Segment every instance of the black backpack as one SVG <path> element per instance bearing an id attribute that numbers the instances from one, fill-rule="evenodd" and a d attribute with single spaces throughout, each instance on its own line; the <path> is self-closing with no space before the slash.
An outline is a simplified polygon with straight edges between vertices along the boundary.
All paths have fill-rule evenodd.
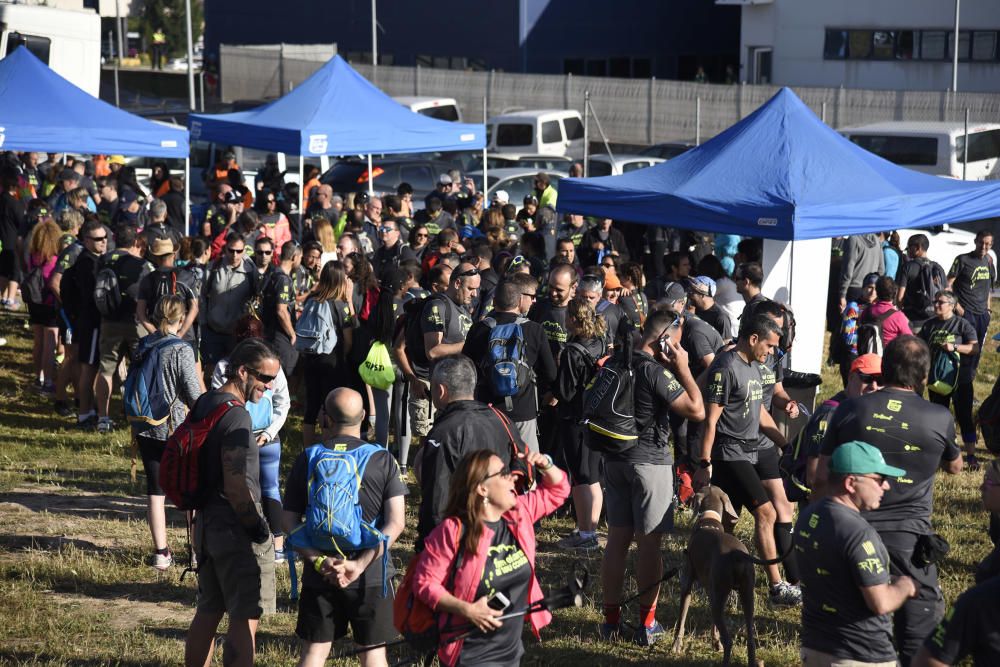
<path id="1" fill-rule="evenodd" d="M 639 431 L 634 414 L 635 372 L 631 336 L 628 336 L 620 349 L 599 368 L 584 389 L 582 418 L 581 422 L 589 431 L 586 441 L 590 448 L 603 453 L 620 453 L 631 449 L 638 443 Z"/>
<path id="2" fill-rule="evenodd" d="M 39 265 L 29 271 L 21 285 L 21 290 L 24 301 L 29 304 L 36 305 L 43 305 L 47 288 L 45 279 L 43 273 L 43 266 Z"/>
<path id="3" fill-rule="evenodd" d="M 890 309 L 876 317 L 868 317 L 868 310 L 864 311 L 858 318 L 857 341 L 857 355 L 872 353 L 882 356 L 885 346 L 883 334 L 883 323 L 891 316 L 898 311 L 895 307 Z"/>
<path id="4" fill-rule="evenodd" d="M 910 281 L 908 288 L 904 296 L 911 313 L 918 315 L 918 319 L 928 319 L 934 317 L 934 311 L 933 302 L 935 294 L 947 286 L 947 278 L 942 266 L 931 260 L 924 258 L 916 260 L 920 266 L 916 281 Z"/>

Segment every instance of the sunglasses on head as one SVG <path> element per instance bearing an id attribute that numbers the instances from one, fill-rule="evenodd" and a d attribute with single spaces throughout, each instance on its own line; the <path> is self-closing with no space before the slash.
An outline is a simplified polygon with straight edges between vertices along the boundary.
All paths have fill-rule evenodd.
<path id="1" fill-rule="evenodd" d="M 458 272 L 452 274 L 452 278 L 460 278 L 476 276 L 480 274 L 479 268 L 472 268 L 464 271 Z"/>

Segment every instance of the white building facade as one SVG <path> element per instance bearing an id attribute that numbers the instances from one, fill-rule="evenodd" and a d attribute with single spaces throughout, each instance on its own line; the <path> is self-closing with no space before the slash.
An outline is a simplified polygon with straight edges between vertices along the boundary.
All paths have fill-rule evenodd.
<path id="1" fill-rule="evenodd" d="M 794 86 L 812 86 L 900 90 L 946 90 L 951 88 L 956 0 L 734 0 L 716 0 L 717 4 L 741 4 L 741 79 L 747 82 Z M 960 0 L 958 90 L 965 92 L 1000 92 L 1000 0 Z"/>

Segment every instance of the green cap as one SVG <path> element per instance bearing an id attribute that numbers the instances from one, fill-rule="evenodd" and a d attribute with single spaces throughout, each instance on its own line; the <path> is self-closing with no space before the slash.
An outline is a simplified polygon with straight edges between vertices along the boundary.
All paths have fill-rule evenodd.
<path id="1" fill-rule="evenodd" d="M 830 464 L 830 471 L 839 474 L 879 474 L 892 477 L 900 477 L 906 474 L 905 470 L 886 464 L 882 454 L 878 449 L 867 443 L 855 440 L 842 444 L 834 450 Z"/>

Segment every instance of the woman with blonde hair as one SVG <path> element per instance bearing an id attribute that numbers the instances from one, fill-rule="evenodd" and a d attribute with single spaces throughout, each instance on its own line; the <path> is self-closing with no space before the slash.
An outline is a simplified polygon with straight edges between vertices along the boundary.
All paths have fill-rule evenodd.
<path id="1" fill-rule="evenodd" d="M 524 462 L 537 468 L 539 485 L 526 495 L 516 495 L 511 468 L 490 450 L 478 450 L 468 454 L 459 461 L 452 476 L 444 520 L 427 537 L 418 560 L 412 564 L 415 596 L 438 613 L 438 625 L 442 628 L 470 623 L 478 629 L 466 638 L 441 645 L 438 655 L 442 665 L 519 665 L 524 651 L 521 637 L 525 616 L 520 614 L 499 622 L 498 617 L 524 611 L 543 597 L 535 569 L 536 539 L 533 524 L 562 506 L 570 491 L 566 476 L 547 455 L 529 452 Z M 553 618 L 548 611 L 538 611 L 527 616 L 535 637 Z M 503 607 L 503 612 L 491 606 L 490 598 Z"/>
<path id="2" fill-rule="evenodd" d="M 598 360 L 607 355 L 606 322 L 586 300 L 576 298 L 567 305 L 566 326 L 569 338 L 560 355 L 556 380 L 553 386 L 553 394 L 558 399 L 557 410 L 561 443 L 561 462 L 564 461 L 571 480 L 577 530 L 558 541 L 557 546 L 563 549 L 577 551 L 589 551 L 599 548 L 596 531 L 603 503 L 603 495 L 600 483 L 601 454 L 585 444 L 585 430 L 580 424 L 583 413 L 583 389 L 596 372 Z"/>
<path id="3" fill-rule="evenodd" d="M 316 240 L 322 247 L 322 252 L 320 260 L 321 267 L 326 265 L 329 262 L 338 259 L 337 242 L 332 223 L 324 217 L 318 217 L 313 220 L 313 233 Z"/>
<path id="4" fill-rule="evenodd" d="M 51 394 L 55 392 L 56 366 L 56 349 L 58 342 L 58 312 L 56 299 L 51 287 L 51 281 L 61 247 L 62 230 L 53 220 L 48 219 L 35 225 L 31 233 L 26 260 L 26 278 L 22 286 L 22 294 L 27 305 L 33 333 L 33 362 L 36 375 L 37 386 L 42 393 Z"/>
<path id="5" fill-rule="evenodd" d="M 316 443 L 316 425 L 319 412 L 328 393 L 337 386 L 349 386 L 347 378 L 351 377 L 346 361 L 353 345 L 353 330 L 356 326 L 357 319 L 352 299 L 353 285 L 340 261 L 334 260 L 323 265 L 318 282 L 305 301 L 314 300 L 330 303 L 337 341 L 334 350 L 326 354 L 303 353 L 302 365 L 304 369 L 305 411 L 303 422 L 303 442 L 306 447 Z"/>
<path id="6" fill-rule="evenodd" d="M 157 325 L 157 331 L 141 339 L 132 363 L 141 364 L 154 347 L 159 349 L 164 399 L 170 406 L 168 418 L 160 425 L 133 421 L 132 430 L 140 452 L 145 473 L 148 505 L 147 516 L 154 547 L 152 565 L 156 570 L 166 571 L 173 563 L 172 553 L 168 547 L 164 504 L 165 496 L 159 484 L 160 462 L 170 433 L 184 421 L 187 413 L 202 393 L 192 345 L 177 336 L 186 314 L 185 298 L 178 295 L 162 296 L 154 309 L 152 320 Z"/>

